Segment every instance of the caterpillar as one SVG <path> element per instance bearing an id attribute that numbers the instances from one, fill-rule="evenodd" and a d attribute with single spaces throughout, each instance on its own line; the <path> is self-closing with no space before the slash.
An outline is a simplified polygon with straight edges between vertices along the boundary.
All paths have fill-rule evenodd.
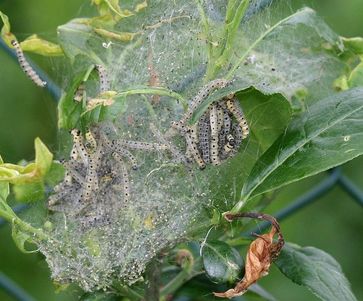
<path id="1" fill-rule="evenodd" d="M 15 50 L 18 61 L 22 69 L 25 73 L 34 83 L 40 87 L 45 87 L 47 83 L 48 82 L 43 81 L 35 71 L 30 65 L 26 59 L 22 50 L 17 40 L 12 40 L 11 43 Z"/>
<path id="2" fill-rule="evenodd" d="M 236 119 L 238 123 L 242 130 L 242 139 L 245 139 L 249 134 L 249 128 L 247 122 L 245 118 L 242 110 L 238 102 L 238 101 L 235 100 L 235 98 L 231 98 L 233 99 L 228 99 L 226 100 L 226 104 L 228 109 L 233 115 Z"/>
<path id="3" fill-rule="evenodd" d="M 187 158 L 171 143 L 166 139 L 163 135 L 156 127 L 153 123 L 150 123 L 149 127 L 151 132 L 160 143 L 163 144 L 167 145 L 168 149 L 174 158 L 177 162 L 182 162 L 186 164 L 188 163 L 187 160 Z"/>
<path id="4" fill-rule="evenodd" d="M 68 175 L 72 178 L 70 179 L 75 179 L 77 183 L 81 184 L 79 185 L 83 185 L 85 184 L 85 180 L 83 176 L 76 170 L 75 166 L 74 161 L 68 161 L 70 162 L 66 162 L 62 165 L 66 168 L 67 172 L 67 176 Z"/>
<path id="5" fill-rule="evenodd" d="M 227 142 L 224 146 L 224 151 L 228 154 L 232 149 L 233 151 L 233 149 L 235 145 L 235 141 L 234 137 L 230 134 L 228 134 L 227 137 Z"/>
<path id="6" fill-rule="evenodd" d="M 130 197 L 130 187 L 129 176 L 125 165 L 122 159 L 122 158 L 118 153 L 114 152 L 113 151 L 112 156 L 118 163 L 121 169 L 122 179 L 122 185 L 123 189 L 124 201 L 126 203 L 129 201 Z"/>
<path id="7" fill-rule="evenodd" d="M 198 123 L 199 144 L 199 147 L 201 151 L 203 160 L 206 163 L 210 163 L 210 151 L 209 144 L 210 132 L 209 115 L 209 111 L 207 111 L 207 112 L 203 114 Z"/>
<path id="8" fill-rule="evenodd" d="M 95 151 L 97 147 L 97 143 L 96 140 L 93 135 L 91 131 L 88 129 L 85 134 L 86 142 L 87 149 L 92 152 L 93 151 Z"/>
<path id="9" fill-rule="evenodd" d="M 75 148 L 77 152 L 77 156 L 79 155 L 84 165 L 87 166 L 88 164 L 88 159 L 89 155 L 87 152 L 83 143 L 83 138 L 82 140 L 81 132 L 77 129 L 73 129 L 71 132 L 71 133 L 73 137 L 73 141 Z"/>
<path id="10" fill-rule="evenodd" d="M 168 150 L 168 145 L 164 144 L 156 143 L 138 142 L 139 141 L 121 140 L 123 141 L 119 141 L 119 143 L 125 146 L 133 149 L 144 150 L 152 151 L 157 150 Z"/>
<path id="11" fill-rule="evenodd" d="M 212 105 L 210 111 L 210 117 L 211 137 L 211 144 L 210 148 L 211 154 L 211 163 L 214 165 L 219 165 L 220 161 L 218 155 L 219 150 L 218 137 L 219 132 L 218 131 L 218 118 L 216 105 Z"/>
<path id="12" fill-rule="evenodd" d="M 190 133 L 187 133 L 185 137 L 186 138 L 187 148 L 189 151 L 192 157 L 198 165 L 201 170 L 205 169 L 206 165 L 201 156 L 197 147 L 197 145 Z"/>
<path id="13" fill-rule="evenodd" d="M 91 193 L 98 190 L 98 182 L 97 171 L 99 167 L 101 159 L 102 152 L 101 150 L 101 146 L 99 146 L 94 154 L 90 155 L 88 163 L 89 163 L 86 176 L 85 183 L 83 187 L 82 201 L 87 201 L 91 197 Z"/>
<path id="14" fill-rule="evenodd" d="M 110 83 L 108 77 L 107 71 L 105 67 L 103 65 L 97 64 L 99 65 L 95 65 L 96 69 L 98 72 L 100 83 L 100 88 L 99 86 L 100 93 L 102 93 L 110 90 Z"/>
<path id="15" fill-rule="evenodd" d="M 114 140 L 110 141 L 104 133 L 101 133 L 101 138 L 108 148 L 114 152 L 116 152 L 123 157 L 127 157 L 130 161 L 132 165 L 132 169 L 136 170 L 138 167 L 137 161 L 133 155 L 127 150 L 123 148 L 122 144 L 121 144 L 116 140 Z"/>
<path id="16" fill-rule="evenodd" d="M 222 79 L 217 79 L 212 81 L 203 87 L 191 101 L 190 106 L 187 111 L 182 117 L 180 121 L 179 120 L 178 125 L 183 124 L 184 124 L 190 119 L 193 114 L 195 110 L 203 101 L 205 99 L 209 96 L 212 91 L 225 87 L 230 83 L 229 81 Z"/>

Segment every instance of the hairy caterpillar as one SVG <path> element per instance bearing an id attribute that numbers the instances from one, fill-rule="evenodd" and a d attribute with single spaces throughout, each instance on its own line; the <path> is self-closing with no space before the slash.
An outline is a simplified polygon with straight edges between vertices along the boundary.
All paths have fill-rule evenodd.
<path id="1" fill-rule="evenodd" d="M 108 77 L 107 71 L 105 67 L 101 65 L 97 64 L 99 65 L 95 65 L 97 71 L 98 71 L 100 83 L 100 88 L 99 86 L 100 93 L 106 92 L 106 91 L 110 90 L 110 83 Z"/>
<path id="2" fill-rule="evenodd" d="M 35 71 L 30 65 L 26 59 L 22 50 L 17 40 L 12 40 L 11 43 L 12 45 L 15 49 L 17 58 L 20 65 L 22 69 L 29 78 L 37 85 L 41 87 L 45 87 L 47 83 L 41 79 L 37 73 Z"/>
<path id="3" fill-rule="evenodd" d="M 242 139 L 245 139 L 249 134 L 249 128 L 247 122 L 245 118 L 242 110 L 238 102 L 238 101 L 235 100 L 235 98 L 231 98 L 233 99 L 228 99 L 226 100 L 226 104 L 228 109 L 233 115 L 236 119 L 240 126 L 242 130 Z"/>

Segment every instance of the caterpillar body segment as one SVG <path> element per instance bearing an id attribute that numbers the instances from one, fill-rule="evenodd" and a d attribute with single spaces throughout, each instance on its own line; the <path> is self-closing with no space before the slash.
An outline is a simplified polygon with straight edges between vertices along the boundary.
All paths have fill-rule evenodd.
<path id="1" fill-rule="evenodd" d="M 206 85 L 198 92 L 196 96 L 191 99 L 190 105 L 187 111 L 183 116 L 179 122 L 179 123 L 186 124 L 186 122 L 190 119 L 193 114 L 195 110 L 210 94 L 212 92 L 216 90 L 227 86 L 230 82 L 226 80 L 222 79 L 217 79 L 212 81 Z"/>
<path id="2" fill-rule="evenodd" d="M 87 130 L 85 134 L 86 142 L 87 149 L 91 152 L 93 152 L 95 151 L 97 147 L 97 143 L 95 138 L 90 130 Z"/>
<path id="3" fill-rule="evenodd" d="M 208 111 L 202 115 L 198 123 L 198 125 L 199 147 L 202 154 L 203 161 L 207 164 L 208 163 L 210 163 L 210 147 L 209 143 L 210 137 L 210 126 L 209 115 L 209 111 Z"/>
<path id="4" fill-rule="evenodd" d="M 128 158 L 131 163 L 133 171 L 138 169 L 138 166 L 136 158 L 127 150 L 124 147 L 121 143 L 116 140 L 114 140 L 110 141 L 106 135 L 107 134 L 105 134 L 101 132 L 100 135 L 101 140 L 106 146 L 110 150 L 114 152 L 117 152 L 120 156 Z"/>
<path id="5" fill-rule="evenodd" d="M 210 120 L 211 136 L 210 147 L 211 159 L 211 163 L 214 165 L 218 165 L 220 164 L 219 155 L 219 141 L 218 120 L 218 114 L 216 105 L 212 105 L 210 111 Z"/>
<path id="6" fill-rule="evenodd" d="M 234 149 L 235 145 L 235 141 L 234 137 L 230 134 L 228 134 L 227 137 L 227 142 L 224 146 L 224 152 L 228 154 L 230 152 Z"/>
<path id="7" fill-rule="evenodd" d="M 77 153 L 81 159 L 84 165 L 87 166 L 88 164 L 88 159 L 89 155 L 87 152 L 85 147 L 83 143 L 83 139 L 81 133 L 78 129 L 73 129 L 71 132 L 73 139 L 74 146 L 77 151 Z"/>
<path id="8" fill-rule="evenodd" d="M 67 172 L 67 177 L 68 175 L 71 179 L 72 182 L 73 178 L 77 183 L 81 185 L 85 185 L 85 180 L 83 176 L 77 171 L 74 165 L 73 163 L 72 165 L 72 161 L 70 161 L 65 163 L 62 165 L 66 168 Z M 71 181 L 70 184 L 72 183 Z"/>
<path id="9" fill-rule="evenodd" d="M 172 155 L 174 160 L 178 163 L 182 163 L 187 164 L 188 162 L 187 158 L 186 157 L 183 153 L 179 151 L 179 149 L 175 146 L 171 142 L 167 140 L 164 136 L 157 128 L 153 123 L 150 123 L 149 128 L 152 133 L 158 141 L 159 143 L 167 145 L 168 149 Z"/>
<path id="10" fill-rule="evenodd" d="M 138 166 L 136 158 L 118 142 L 115 139 L 113 142 L 113 148 L 115 152 L 116 152 L 123 157 L 129 158 L 128 159 L 131 163 L 133 171 L 138 169 Z"/>
<path id="11" fill-rule="evenodd" d="M 40 87 L 45 87 L 47 83 L 48 82 L 43 81 L 35 71 L 30 65 L 28 61 L 26 59 L 18 41 L 14 39 L 14 40 L 11 41 L 12 46 L 15 48 L 16 55 L 21 68 L 25 73 L 34 83 Z"/>
<path id="12" fill-rule="evenodd" d="M 238 123 L 242 130 L 242 135 L 243 139 L 247 138 L 247 137 L 249 134 L 249 128 L 246 120 L 243 113 L 242 109 L 239 104 L 237 100 L 234 98 L 230 99 L 227 99 L 226 102 L 227 107 L 236 119 Z"/>
<path id="13" fill-rule="evenodd" d="M 100 164 L 102 151 L 101 150 L 101 146 L 99 146 L 94 154 L 93 154 L 89 157 L 87 173 L 85 181 L 85 185 L 84 183 L 83 188 L 82 200 L 84 201 L 88 201 L 91 196 L 92 192 L 94 192 L 98 190 L 98 177 L 97 172 L 99 168 Z"/>
<path id="14" fill-rule="evenodd" d="M 198 149 L 197 145 L 192 136 L 190 133 L 187 133 L 185 137 L 186 138 L 187 150 L 188 148 L 191 155 L 194 160 L 198 165 L 201 170 L 205 169 L 206 165 L 201 156 Z"/>
<path id="15" fill-rule="evenodd" d="M 121 183 L 123 190 L 124 202 L 127 203 L 130 199 L 130 194 L 131 196 L 130 189 L 130 184 L 128 172 L 126 167 L 123 161 L 121 156 L 118 153 L 114 152 L 113 151 L 112 156 L 116 161 L 118 164 L 120 168 L 122 177 L 121 182 Z"/>
<path id="16" fill-rule="evenodd" d="M 99 65 L 95 65 L 95 67 L 98 72 L 100 82 L 100 86 L 99 87 L 100 93 L 102 93 L 110 90 L 110 84 L 106 68 L 102 65 L 98 64 Z"/>
<path id="17" fill-rule="evenodd" d="M 118 142 L 126 147 L 133 149 L 151 151 L 159 151 L 168 150 L 168 145 L 159 143 L 152 143 L 135 141 L 127 140 L 122 140 Z"/>

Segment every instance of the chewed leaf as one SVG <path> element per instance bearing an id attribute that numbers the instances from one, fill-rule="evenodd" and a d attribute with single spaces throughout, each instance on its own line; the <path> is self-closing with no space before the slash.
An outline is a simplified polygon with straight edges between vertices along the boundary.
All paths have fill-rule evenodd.
<path id="1" fill-rule="evenodd" d="M 208 241 L 203 245 L 202 250 L 202 255 L 204 267 L 207 275 L 212 281 L 217 283 L 232 282 L 236 281 L 239 277 L 242 270 L 243 264 L 243 260 L 239 254 L 238 251 L 231 247 L 226 243 L 222 241 Z"/>
<path id="2" fill-rule="evenodd" d="M 51 42 L 44 40 L 40 38 L 36 35 L 32 35 L 25 40 L 20 43 L 21 48 L 24 52 L 25 51 L 36 53 L 45 56 L 62 56 L 63 52 L 60 46 Z"/>
<path id="3" fill-rule="evenodd" d="M 342 271 L 341 267 L 335 259 L 323 251 L 313 247 L 303 247 L 293 244 L 287 244 L 281 253 L 279 258 L 275 262 L 278 267 L 285 276 L 289 278 L 294 282 L 298 284 L 306 287 L 322 300 L 327 301 L 355 301 L 357 300 L 352 292 L 348 281 Z"/>
<path id="4" fill-rule="evenodd" d="M 234 211 L 240 211 L 250 196 L 255 196 L 272 190 L 309 176 L 313 175 L 343 163 L 358 156 L 363 153 L 363 88 L 355 88 L 321 100 L 313 105 L 299 118 L 294 119 L 284 134 L 259 158 L 249 176 L 244 184 L 241 195 L 241 201 L 234 207 Z"/>

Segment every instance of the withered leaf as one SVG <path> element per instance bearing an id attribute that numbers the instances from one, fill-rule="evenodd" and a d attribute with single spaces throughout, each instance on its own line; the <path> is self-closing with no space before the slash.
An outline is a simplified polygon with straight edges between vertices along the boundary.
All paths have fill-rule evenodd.
<path id="1" fill-rule="evenodd" d="M 227 292 L 214 293 L 215 297 L 230 298 L 243 295 L 251 285 L 258 281 L 259 279 L 268 274 L 271 263 L 275 260 L 284 244 L 283 236 L 280 231 L 280 228 L 276 220 L 272 217 L 264 214 L 248 213 L 244 213 L 242 214 L 225 216 L 228 221 L 238 217 L 246 217 L 262 219 L 266 219 L 272 222 L 272 227 L 269 233 L 257 236 L 257 239 L 252 242 L 247 253 L 245 263 L 245 274 L 242 280 L 237 283 L 235 287 L 226 291 Z M 278 242 L 273 241 L 275 234 L 278 234 Z"/>

